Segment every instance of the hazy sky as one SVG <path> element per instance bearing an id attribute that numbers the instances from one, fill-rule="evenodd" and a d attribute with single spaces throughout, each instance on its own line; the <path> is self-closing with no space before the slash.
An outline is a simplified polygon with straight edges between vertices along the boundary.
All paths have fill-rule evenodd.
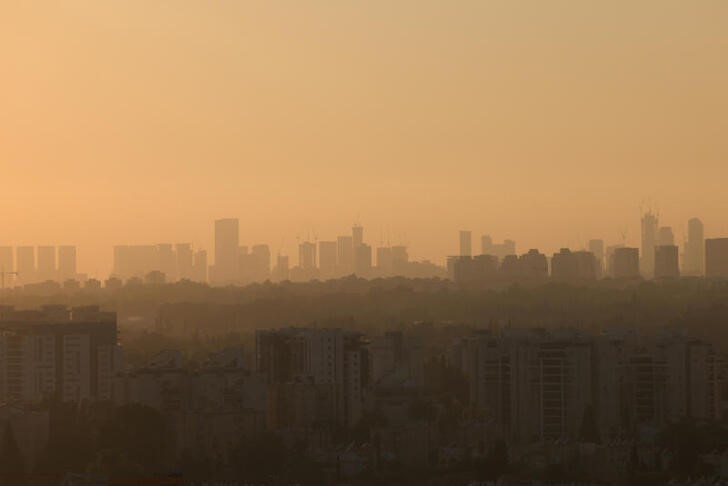
<path id="1" fill-rule="evenodd" d="M 550 252 L 561 246 L 581 247 L 592 236 L 637 243 L 640 202 L 651 197 L 681 241 L 686 219 L 697 214 L 705 221 L 707 235 L 728 235 L 728 5 L 727 1 L 551 1 L 422 0 L 312 1 L 0 0 L 0 144 L 2 223 L 0 244 L 78 244 L 81 270 L 102 276 L 110 269 L 111 245 L 118 243 L 192 242 L 212 250 L 213 218 L 240 217 L 242 243 L 266 242 L 293 255 L 297 236 L 332 240 L 358 220 L 366 227 L 366 240 L 376 245 L 386 233 L 392 243 L 408 242 L 413 257 L 440 260 L 457 249 L 457 229 L 517 240 L 520 251 L 536 245 Z"/>

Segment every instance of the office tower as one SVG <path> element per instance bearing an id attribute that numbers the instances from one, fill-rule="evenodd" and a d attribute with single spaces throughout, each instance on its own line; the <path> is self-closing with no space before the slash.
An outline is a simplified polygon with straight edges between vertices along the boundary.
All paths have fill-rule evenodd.
<path id="1" fill-rule="evenodd" d="M 361 243 L 359 246 L 355 247 L 355 274 L 360 277 L 368 277 L 371 271 L 372 263 L 372 250 L 370 245 Z"/>
<path id="2" fill-rule="evenodd" d="M 289 257 L 285 255 L 278 255 L 277 257 L 275 270 L 274 275 L 275 280 L 280 281 L 284 281 L 289 279 Z"/>
<path id="3" fill-rule="evenodd" d="M 380 276 L 388 276 L 392 274 L 393 263 L 392 260 L 392 251 L 391 247 L 378 247 L 376 254 L 376 266 Z"/>
<path id="4" fill-rule="evenodd" d="M 306 241 L 299 244 L 299 268 L 306 270 L 312 269 L 316 269 L 316 247 L 315 243 Z"/>
<path id="5" fill-rule="evenodd" d="M 18 280 L 24 284 L 35 282 L 36 276 L 35 255 L 35 251 L 34 247 L 28 246 L 21 246 L 16 248 L 16 270 L 18 274 Z"/>
<path id="6" fill-rule="evenodd" d="M 728 278 L 728 238 L 720 238 L 716 239 L 705 239 L 705 271 L 706 277 L 713 278 Z"/>
<path id="7" fill-rule="evenodd" d="M 640 270 L 643 276 L 647 278 L 652 278 L 654 274 L 655 248 L 657 242 L 658 222 L 658 216 L 649 211 L 643 215 L 641 222 L 641 251 Z"/>
<path id="8" fill-rule="evenodd" d="M 318 243 L 319 249 L 319 256 L 318 263 L 321 276 L 329 278 L 335 275 L 337 263 L 337 241 L 321 241 Z"/>
<path id="9" fill-rule="evenodd" d="M 705 269 L 705 254 L 704 229 L 703 224 L 699 218 L 693 218 L 688 221 L 688 237 L 685 243 L 683 259 L 683 274 L 691 276 L 703 276 Z"/>
<path id="10" fill-rule="evenodd" d="M 77 403 L 83 400 L 111 400 L 114 375 L 122 368 L 117 340 L 116 314 L 99 311 L 97 307 L 79 307 L 69 310 L 63 306 L 45 306 L 36 311 L 16 311 L 5 308 L 0 318 L 0 402 L 36 405 L 46 400 L 56 399 L 60 402 L 70 402 Z"/>
<path id="11" fill-rule="evenodd" d="M 601 278 L 604 274 L 605 270 L 605 252 L 604 241 L 600 239 L 591 239 L 588 244 L 588 249 L 594 256 L 596 260 L 597 264 L 597 278 Z"/>
<path id="12" fill-rule="evenodd" d="M 498 258 L 492 255 L 479 255 L 474 257 L 461 256 L 457 257 L 451 257 L 448 262 L 451 269 L 452 278 L 456 284 L 463 285 L 482 286 L 493 282 L 497 278 L 498 270 Z"/>
<path id="13" fill-rule="evenodd" d="M 679 248 L 675 245 L 660 245 L 656 247 L 655 254 L 655 278 L 658 279 L 677 278 L 680 276 L 679 269 Z"/>
<path id="14" fill-rule="evenodd" d="M 177 271 L 177 257 L 174 251 L 174 248 L 172 244 L 157 244 L 158 252 L 158 259 L 159 263 L 156 269 L 164 274 L 166 282 L 174 282 L 178 280 Z"/>
<path id="15" fill-rule="evenodd" d="M 39 246 L 37 249 L 37 279 L 40 281 L 57 280 L 56 254 L 56 250 L 54 246 Z"/>
<path id="16" fill-rule="evenodd" d="M 472 235 L 471 231 L 460 230 L 459 234 L 459 238 L 460 250 L 459 256 L 472 256 Z"/>
<path id="17" fill-rule="evenodd" d="M 238 261 L 239 251 L 239 224 L 238 219 L 229 218 L 215 221 L 215 261 L 213 273 L 213 283 L 218 284 L 228 284 L 235 283 L 238 278 L 239 265 Z"/>
<path id="18" fill-rule="evenodd" d="M 9 246 L 2 246 L 0 249 L 0 272 L 6 273 L 15 271 L 14 262 L 13 248 Z"/>
<path id="19" fill-rule="evenodd" d="M 391 246 L 392 274 L 400 276 L 408 274 L 409 259 L 408 250 L 406 246 L 401 245 Z"/>
<path id="20" fill-rule="evenodd" d="M 270 276 L 271 256 L 269 246 L 265 244 L 257 244 L 252 247 L 250 255 L 251 270 L 252 280 L 256 282 L 262 282 L 268 280 Z"/>
<path id="21" fill-rule="evenodd" d="M 363 227 L 357 224 L 352 227 L 352 244 L 355 249 L 363 244 Z"/>
<path id="22" fill-rule="evenodd" d="M 481 255 L 494 255 L 493 248 L 493 243 L 492 238 L 488 235 L 481 235 Z"/>
<path id="23" fill-rule="evenodd" d="M 540 253 L 537 249 L 531 249 L 526 253 L 517 258 L 518 266 L 518 275 L 527 280 L 536 280 L 548 278 L 548 261 L 545 254 Z"/>
<path id="24" fill-rule="evenodd" d="M 584 251 L 572 252 L 566 248 L 562 248 L 559 253 L 554 254 L 551 261 L 551 277 L 555 280 L 565 282 L 570 282 L 596 279 L 597 273 L 597 262 L 593 253 Z"/>
<path id="25" fill-rule="evenodd" d="M 178 278 L 181 280 L 194 280 L 193 277 L 194 255 L 191 244 L 186 243 L 184 244 L 175 244 L 176 267 Z"/>
<path id="26" fill-rule="evenodd" d="M 193 273 L 192 280 L 198 282 L 207 282 L 208 278 L 208 265 L 207 250 L 199 250 L 194 253 Z"/>
<path id="27" fill-rule="evenodd" d="M 657 240 L 656 245 L 659 246 L 671 246 L 675 244 L 674 238 L 674 234 L 672 228 L 668 226 L 662 226 L 664 227 L 659 227 L 657 236 Z"/>
<path id="28" fill-rule="evenodd" d="M 626 279 L 638 278 L 640 275 L 640 262 L 639 249 L 633 248 L 622 247 L 620 248 L 615 248 L 612 258 L 613 262 L 612 268 L 613 270 L 613 278 Z M 654 268 L 654 263 L 649 268 Z"/>
<path id="29" fill-rule="evenodd" d="M 58 246 L 58 271 L 60 280 L 65 281 L 69 279 L 77 279 L 77 259 L 76 246 Z"/>
<path id="30" fill-rule="evenodd" d="M 114 256 L 113 275 L 124 280 L 135 277 L 142 278 L 152 271 L 161 271 L 159 253 L 159 247 L 156 245 L 119 245 L 114 247 Z"/>
<path id="31" fill-rule="evenodd" d="M 338 272 L 341 274 L 348 274 L 353 271 L 354 263 L 353 242 L 353 238 L 350 236 L 339 236 L 337 239 L 337 260 Z"/>

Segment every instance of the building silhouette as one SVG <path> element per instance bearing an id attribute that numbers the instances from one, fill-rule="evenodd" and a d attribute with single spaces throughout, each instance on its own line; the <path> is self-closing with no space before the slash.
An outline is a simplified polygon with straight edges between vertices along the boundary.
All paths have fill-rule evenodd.
<path id="1" fill-rule="evenodd" d="M 354 249 L 352 236 L 339 236 L 337 239 L 337 270 L 340 275 L 347 275 L 353 272 L 354 266 Z"/>
<path id="2" fill-rule="evenodd" d="M 679 248 L 675 245 L 661 245 L 656 247 L 655 256 L 655 279 L 670 279 L 679 278 L 680 274 L 679 267 Z"/>
<path id="3" fill-rule="evenodd" d="M 704 226 L 700 219 L 693 218 L 688 221 L 688 233 L 684 248 L 683 261 L 683 274 L 690 276 L 702 276 L 705 272 L 705 249 Z"/>
<path id="4" fill-rule="evenodd" d="M 331 278 L 336 275 L 337 263 L 337 241 L 320 241 L 318 244 L 319 255 L 319 259 L 318 259 L 320 274 L 322 278 Z"/>
<path id="5" fill-rule="evenodd" d="M 31 246 L 21 246 L 16 248 L 16 261 L 19 280 L 26 284 L 36 282 L 35 248 Z"/>
<path id="6" fill-rule="evenodd" d="M 211 276 L 212 284 L 222 285 L 234 283 L 238 280 L 239 262 L 238 264 L 239 252 L 239 219 L 229 218 L 227 219 L 220 219 L 215 221 L 215 261 Z"/>
<path id="7" fill-rule="evenodd" d="M 719 238 L 715 239 L 705 239 L 705 267 L 706 277 L 711 278 L 728 278 L 728 238 Z"/>
<path id="8" fill-rule="evenodd" d="M 459 256 L 472 256 L 472 235 L 471 231 L 461 230 L 459 233 Z"/>
<path id="9" fill-rule="evenodd" d="M 640 271 L 645 278 L 652 278 L 654 275 L 655 249 L 657 244 L 658 232 L 658 216 L 649 211 L 643 215 L 641 222 L 641 250 Z"/>
<path id="10" fill-rule="evenodd" d="M 77 252 L 75 246 L 65 245 L 58 247 L 58 273 L 60 281 L 65 281 L 71 279 L 78 279 L 77 262 Z"/>
<path id="11" fill-rule="evenodd" d="M 600 239 L 591 239 L 588 244 L 588 249 L 594 256 L 596 260 L 597 264 L 597 278 L 601 278 L 605 273 L 605 248 L 604 241 Z"/>
<path id="12" fill-rule="evenodd" d="M 640 262 L 639 249 L 635 248 L 622 247 L 620 248 L 615 248 L 611 259 L 612 259 L 611 267 L 613 271 L 613 277 L 619 279 L 632 279 L 640 277 Z M 654 262 L 649 266 L 654 274 Z M 654 247 L 653 249 L 653 259 L 654 257 Z"/>

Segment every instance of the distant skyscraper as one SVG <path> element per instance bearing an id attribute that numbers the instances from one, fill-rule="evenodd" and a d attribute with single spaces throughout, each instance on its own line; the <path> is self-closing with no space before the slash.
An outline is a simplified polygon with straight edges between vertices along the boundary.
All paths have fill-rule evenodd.
<path id="1" fill-rule="evenodd" d="M 363 244 L 363 227 L 357 224 L 353 226 L 352 231 L 352 244 L 354 248 L 356 248 Z"/>
<path id="2" fill-rule="evenodd" d="M 239 223 L 238 219 L 221 219 L 215 221 L 215 262 L 213 274 L 213 283 L 222 284 L 234 283 L 238 279 L 239 263 L 238 265 L 239 243 Z"/>
<path id="3" fill-rule="evenodd" d="M 391 247 L 378 247 L 376 253 L 376 266 L 378 270 L 380 275 L 384 276 L 388 276 L 392 274 L 392 251 Z"/>
<path id="4" fill-rule="evenodd" d="M 58 272 L 60 280 L 63 281 L 77 278 L 77 255 L 75 246 L 58 246 Z"/>
<path id="5" fill-rule="evenodd" d="M 285 255 L 278 255 L 277 258 L 276 265 L 274 273 L 274 278 L 278 281 L 284 281 L 289 279 L 289 257 Z"/>
<path id="6" fill-rule="evenodd" d="M 589 241 L 588 247 L 589 251 L 593 254 L 596 260 L 597 264 L 597 277 L 599 278 L 603 276 L 605 269 L 605 252 L 604 241 L 600 239 L 593 239 Z"/>
<path id="7" fill-rule="evenodd" d="M 673 231 L 671 227 L 667 226 L 658 228 L 657 244 L 656 242 L 657 246 L 671 246 L 675 244 Z"/>
<path id="8" fill-rule="evenodd" d="M 492 238 L 488 235 L 481 235 L 481 255 L 494 255 L 493 248 L 493 243 Z"/>
<path id="9" fill-rule="evenodd" d="M 207 250 L 198 250 L 194 255 L 193 271 L 193 275 L 192 280 L 199 282 L 207 282 L 208 278 L 208 265 Z"/>
<path id="10" fill-rule="evenodd" d="M 640 270 L 643 276 L 651 279 L 654 275 L 655 247 L 657 243 L 658 221 L 658 216 L 649 211 L 643 215 L 641 222 L 641 251 Z"/>
<path id="11" fill-rule="evenodd" d="M 716 239 L 705 239 L 705 267 L 706 277 L 711 278 L 728 278 L 728 238 L 720 238 Z"/>
<path id="12" fill-rule="evenodd" d="M 339 236 L 337 239 L 337 264 L 339 273 L 346 274 L 353 272 L 354 263 L 353 242 L 353 238 L 350 236 Z"/>
<path id="13" fill-rule="evenodd" d="M 677 246 L 673 245 L 661 245 L 656 247 L 655 254 L 655 279 L 677 278 L 680 276 L 679 269 L 679 250 Z"/>
<path id="14" fill-rule="evenodd" d="M 336 273 L 337 259 L 337 241 L 321 241 L 318 243 L 319 247 L 319 268 L 322 277 L 331 277 Z"/>
<path id="15" fill-rule="evenodd" d="M 37 249 L 37 278 L 42 281 L 51 280 L 58 280 L 56 262 L 56 248 L 53 246 L 39 246 Z"/>
<path id="16" fill-rule="evenodd" d="M 460 256 L 472 256 L 472 235 L 471 231 L 461 230 L 459 233 Z"/>
<path id="17" fill-rule="evenodd" d="M 683 274 L 691 276 L 702 276 L 705 271 L 705 251 L 704 228 L 703 224 L 699 218 L 693 218 L 688 221 L 688 236 L 684 247 L 683 264 Z"/>
<path id="18" fill-rule="evenodd" d="M 190 244 L 175 244 L 176 262 L 177 272 L 179 280 L 193 280 L 194 253 Z"/>
<path id="19" fill-rule="evenodd" d="M 36 277 L 35 255 L 35 251 L 34 247 L 28 246 L 22 246 L 16 248 L 16 256 L 18 277 L 19 281 L 25 284 L 34 282 Z"/>
<path id="20" fill-rule="evenodd" d="M 174 248 L 172 244 L 157 244 L 159 262 L 156 269 L 160 271 L 165 275 L 165 282 L 174 282 L 178 280 L 177 269 L 177 257 L 174 251 Z"/>
<path id="21" fill-rule="evenodd" d="M 364 244 L 363 243 L 355 248 L 355 272 L 358 277 L 368 277 L 372 266 L 372 250 L 370 245 Z"/>
<path id="22" fill-rule="evenodd" d="M 623 279 L 630 278 L 628 279 L 638 278 L 640 275 L 640 262 L 639 249 L 633 248 L 622 247 L 615 249 L 612 257 L 613 259 L 613 266 L 612 264 L 614 278 Z M 654 268 L 654 261 L 651 267 Z M 653 248 L 653 255 L 654 253 L 654 246 Z"/>
<path id="23" fill-rule="evenodd" d="M 391 247 L 392 270 L 392 274 L 397 275 L 407 275 L 407 271 L 409 263 L 409 259 L 408 250 L 406 246 L 399 245 Z"/>
<path id="24" fill-rule="evenodd" d="M 316 268 L 316 244 L 311 242 L 306 241 L 299 244 L 299 267 L 302 269 L 307 270 Z"/>
<path id="25" fill-rule="evenodd" d="M 0 272 L 14 272 L 14 261 L 13 248 L 9 246 L 0 247 Z"/>

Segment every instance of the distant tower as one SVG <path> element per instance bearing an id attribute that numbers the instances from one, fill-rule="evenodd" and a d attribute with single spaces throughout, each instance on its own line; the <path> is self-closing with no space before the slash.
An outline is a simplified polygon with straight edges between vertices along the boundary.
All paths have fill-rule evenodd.
<path id="1" fill-rule="evenodd" d="M 459 234 L 460 250 L 460 256 L 472 256 L 472 235 L 471 231 L 461 230 Z"/>
<path id="2" fill-rule="evenodd" d="M 656 246 L 674 246 L 674 236 L 672 228 L 668 226 L 658 228 L 658 233 Z"/>
<path id="3" fill-rule="evenodd" d="M 238 279 L 239 269 L 238 259 L 239 257 L 239 223 L 238 219 L 221 219 L 215 221 L 215 256 L 214 271 L 211 279 L 213 283 L 222 284 L 229 284 L 234 282 Z"/>
<path id="4" fill-rule="evenodd" d="M 643 215 L 641 222 L 641 247 L 640 270 L 643 276 L 651 279 L 654 275 L 655 249 L 657 241 L 658 223 L 658 216 L 650 210 Z"/>
<path id="5" fill-rule="evenodd" d="M 700 219 L 693 218 L 688 221 L 688 234 L 684 249 L 683 262 L 683 274 L 691 276 L 700 276 L 704 275 L 705 269 L 705 249 L 704 226 Z"/>
<path id="6" fill-rule="evenodd" d="M 597 264 L 597 276 L 600 277 L 604 274 L 605 266 L 604 257 L 605 259 L 605 250 L 604 241 L 600 239 L 591 239 L 588 244 L 588 249 L 594 256 L 596 260 Z"/>
<path id="7" fill-rule="evenodd" d="M 363 244 L 363 226 L 356 224 L 352 228 L 352 242 L 355 249 Z"/>

